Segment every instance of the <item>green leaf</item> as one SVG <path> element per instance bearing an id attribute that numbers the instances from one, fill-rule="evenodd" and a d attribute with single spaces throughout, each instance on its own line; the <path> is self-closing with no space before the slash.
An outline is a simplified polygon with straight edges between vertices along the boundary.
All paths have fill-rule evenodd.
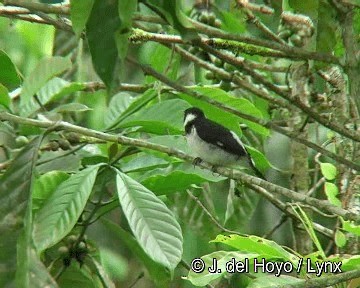
<path id="1" fill-rule="evenodd" d="M 341 232 L 341 231 L 337 229 L 335 233 L 335 243 L 337 247 L 341 247 L 340 248 L 345 246 L 347 241 L 346 238 L 345 234 Z"/>
<path id="2" fill-rule="evenodd" d="M 7 88 L 0 83 L 0 107 L 1 105 L 3 106 L 9 110 L 10 108 L 11 100 L 9 95 L 8 92 Z"/>
<path id="3" fill-rule="evenodd" d="M 336 19 L 337 15 L 337 10 L 329 3 L 325 1 L 321 1 L 321 4 L 318 5 L 318 15 L 316 39 L 316 52 L 324 52 L 333 53 L 335 48 L 337 44 L 342 44 L 341 37 L 341 33 L 338 29 L 338 20 Z"/>
<path id="4" fill-rule="evenodd" d="M 263 153 L 252 147 L 247 145 L 245 145 L 246 149 L 249 153 L 256 164 L 256 166 L 260 171 L 264 171 L 269 168 L 271 167 L 271 165 L 270 163 Z"/>
<path id="5" fill-rule="evenodd" d="M 320 168 L 323 175 L 327 180 L 331 180 L 335 179 L 335 178 L 337 174 L 337 170 L 335 166 L 333 164 L 329 163 L 320 163 Z"/>
<path id="6" fill-rule="evenodd" d="M 0 180 L 0 231 L 1 235 L 6 235 L 6 237 L 0 237 L 0 245 L 1 249 L 0 258 L 0 262 L 4 266 L 0 270 L 0 287 L 14 287 L 15 272 L 17 269 L 17 275 L 19 287 L 24 287 L 30 278 L 29 271 L 30 258 L 28 252 L 29 237 L 31 236 L 32 223 L 31 204 L 31 193 L 33 182 L 35 164 L 37 159 L 42 137 L 37 137 L 22 149 L 3 175 Z M 17 240 L 19 245 L 19 250 L 17 250 Z"/>
<path id="7" fill-rule="evenodd" d="M 119 117 L 130 105 L 135 99 L 128 93 L 124 92 L 120 92 L 112 97 L 109 104 L 107 113 L 105 114 L 104 123 L 107 127 L 111 127 Z"/>
<path id="8" fill-rule="evenodd" d="M 108 126 L 109 129 L 112 128 L 129 116 L 141 109 L 143 107 L 156 97 L 157 95 L 156 91 L 153 89 L 148 89 L 145 93 L 140 96 L 136 97 L 127 108 L 122 111 L 122 105 L 117 106 L 119 107 L 114 107 L 115 112 L 111 106 L 110 105 L 108 109 L 109 113 L 113 115 L 108 117 L 113 119 L 111 124 L 110 122 Z M 120 115 L 115 115 L 116 113 L 121 111 Z M 105 120 L 108 119 L 109 123 L 110 119 L 105 118 Z M 115 100 L 113 101 L 118 101 L 119 100 Z M 114 103 L 116 106 L 116 102 Z"/>
<path id="9" fill-rule="evenodd" d="M 85 87 L 83 83 L 69 82 L 64 80 L 60 78 L 55 77 L 47 82 L 40 90 L 37 95 L 39 101 L 43 106 L 53 101 L 58 100 L 65 96 L 75 92 L 81 90 Z M 38 102 L 32 97 L 29 102 L 21 107 L 21 111 L 23 116 L 28 116 L 32 114 L 41 108 Z"/>
<path id="10" fill-rule="evenodd" d="M 344 221 L 344 220 L 341 216 L 340 218 L 343 226 L 342 228 L 346 231 L 358 236 L 360 236 L 360 225 L 356 225 L 354 222 L 350 221 Z"/>
<path id="11" fill-rule="evenodd" d="M 70 15 L 73 29 L 77 37 L 81 37 L 80 36 L 82 32 L 85 28 L 86 24 L 92 10 L 93 4 L 94 4 L 94 0 L 85 0 L 79 1 L 75 0 L 71 0 L 70 3 Z"/>
<path id="12" fill-rule="evenodd" d="M 68 103 L 59 106 L 51 111 L 59 113 L 70 112 L 82 112 L 92 110 L 92 109 L 85 105 L 80 103 Z"/>
<path id="13" fill-rule="evenodd" d="M 326 181 L 324 187 L 325 193 L 330 203 L 339 207 L 343 206 L 342 205 L 341 201 L 337 198 L 338 193 L 338 189 L 336 185 L 332 183 Z"/>
<path id="14" fill-rule="evenodd" d="M 106 288 L 116 288 L 115 284 L 112 281 L 109 276 L 106 272 L 106 267 L 103 263 L 104 267 L 93 257 L 91 255 L 90 258 L 95 266 L 97 275 L 100 277 L 102 282 Z M 112 264 L 109 264 L 106 261 L 106 265 L 111 265 L 111 266 L 113 270 L 113 266 L 117 265 L 118 270 L 114 269 L 115 274 L 116 272 L 118 276 L 124 269 L 122 269 L 126 264 L 123 259 L 112 253 L 109 255 L 106 254 L 111 252 L 104 252 L 108 250 L 101 250 L 101 258 L 104 259 L 104 258 Z M 116 279 L 120 280 L 124 280 L 123 277 L 119 278 L 120 277 L 113 277 Z M 104 253 L 107 256 L 103 257 Z M 109 256 L 113 256 L 110 258 Z"/>
<path id="15" fill-rule="evenodd" d="M 237 10 L 230 12 L 223 10 L 220 11 L 222 18 L 222 24 L 221 28 L 225 31 L 236 34 L 246 33 L 246 25 L 244 20 L 242 19 L 245 19 L 243 14 L 239 11 Z"/>
<path id="16" fill-rule="evenodd" d="M 169 287 L 170 278 L 170 274 L 168 269 L 153 260 L 147 255 L 139 244 L 133 236 L 122 228 L 116 224 L 106 219 L 102 218 L 101 217 L 101 221 L 109 232 L 113 239 L 119 239 L 130 252 L 132 253 L 143 263 L 150 275 L 152 280 L 157 284 L 156 287 Z"/>
<path id="17" fill-rule="evenodd" d="M 131 27 L 133 14 L 136 10 L 137 6 L 137 0 L 122 1 L 120 0 L 118 6 L 119 15 L 121 22 L 121 27 L 122 29 Z"/>
<path id="18" fill-rule="evenodd" d="M 341 267 L 342 271 L 349 271 L 353 270 L 360 269 L 360 255 L 352 255 L 351 257 L 342 261 L 342 265 Z"/>
<path id="19" fill-rule="evenodd" d="M 116 179 L 117 185 L 117 191 L 122 209 L 137 240 L 146 253 L 155 261 L 167 267 L 173 271 L 181 259 L 182 253 L 182 242 L 183 240 L 180 226 L 172 213 L 163 202 L 156 197 L 152 192 L 125 174 L 118 171 Z"/>
<path id="20" fill-rule="evenodd" d="M 0 51 L 0 83 L 8 89 L 13 89 L 18 86 L 21 84 L 20 74 L 17 68 L 5 51 L 1 50 Z"/>
<path id="21" fill-rule="evenodd" d="M 62 182 L 55 191 L 49 198 L 38 212 L 35 218 L 33 236 L 35 245 L 38 251 L 41 252 L 57 243 L 70 232 L 77 222 L 84 208 L 91 193 L 99 167 L 99 165 L 89 167 L 73 175 L 68 179 Z"/>
<path id="22" fill-rule="evenodd" d="M 118 9 L 120 21 L 119 33 L 116 34 L 118 52 L 119 52 L 120 59 L 124 60 L 127 54 L 129 41 L 128 40 L 132 23 L 132 18 L 135 11 L 136 13 L 137 4 L 137 0 L 131 0 L 125 1 L 119 0 L 118 3 Z"/>
<path id="23" fill-rule="evenodd" d="M 203 262 L 197 259 L 193 260 L 192 264 L 196 267 L 196 266 L 200 268 L 205 263 L 204 269 L 205 268 L 203 272 L 197 273 L 190 269 L 189 273 L 185 279 L 190 281 L 193 285 L 202 287 L 207 285 L 211 282 L 219 278 L 224 276 L 227 272 L 226 271 L 226 263 L 234 258 L 238 261 L 244 262 L 247 259 L 251 260 L 259 256 L 258 254 L 254 253 L 243 253 L 232 251 L 217 251 L 210 254 L 202 256 L 201 258 Z M 217 268 L 222 272 L 216 273 L 210 273 L 207 269 L 213 265 L 213 259 L 216 259 L 217 263 Z M 196 265 L 195 263 L 200 263 Z"/>
<path id="24" fill-rule="evenodd" d="M 150 170 L 150 171 L 160 167 L 165 167 L 169 165 L 169 162 L 164 160 L 164 159 L 156 157 L 152 155 L 149 155 L 143 152 L 138 152 L 135 158 L 133 155 L 129 157 L 133 158 L 127 162 L 123 164 L 121 164 L 121 171 L 126 172 L 124 173 L 133 172 L 142 172 Z M 123 160 L 126 161 L 126 159 L 124 156 Z"/>
<path id="25" fill-rule="evenodd" d="M 247 287 L 248 288 L 269 288 L 288 287 L 292 287 L 292 284 L 296 285 L 297 288 L 299 284 L 299 283 L 303 283 L 304 286 L 301 287 L 306 287 L 306 282 L 305 280 L 290 276 L 286 275 L 281 275 L 281 277 L 274 277 L 273 275 L 269 275 L 267 276 L 259 277 L 253 280 L 252 281 Z"/>
<path id="26" fill-rule="evenodd" d="M 148 141 L 152 143 L 162 145 L 171 148 L 179 150 L 187 154 L 193 154 L 188 146 L 188 145 L 184 136 L 174 135 L 162 135 L 158 136 L 155 136 L 148 139 Z M 170 160 L 174 158 L 172 157 L 156 151 L 144 149 L 143 150 L 150 154 L 156 155 L 157 156 L 161 158 Z M 177 159 L 178 163 L 179 159 Z"/>
<path id="27" fill-rule="evenodd" d="M 56 189 L 62 182 L 69 178 L 69 176 L 67 173 L 60 171 L 51 171 L 47 173 L 42 175 L 35 181 L 32 198 L 33 198 L 33 211 L 36 211 L 40 209 L 49 197 Z"/>
<path id="28" fill-rule="evenodd" d="M 100 266 L 103 270 L 104 269 L 111 278 L 117 281 L 124 281 L 126 278 L 127 273 L 128 275 L 128 267 L 127 260 L 123 258 L 120 254 L 113 251 L 109 249 L 103 248 L 99 250 L 100 254 L 100 255 L 102 267 Z M 100 264 L 96 265 L 99 266 Z"/>
<path id="29" fill-rule="evenodd" d="M 141 53 L 142 61 L 148 63 L 154 69 L 165 75 L 170 79 L 175 81 L 177 77 L 177 74 L 180 63 L 180 59 L 179 55 L 173 53 L 173 50 L 161 45 L 157 45 L 153 43 L 147 43 L 147 45 L 143 47 L 144 51 Z M 146 83 L 153 83 L 157 81 L 157 79 L 150 75 L 146 75 Z"/>
<path id="30" fill-rule="evenodd" d="M 221 124 L 231 130 L 240 135 L 242 134 L 241 130 L 239 127 L 239 122 L 246 124 L 249 128 L 255 132 L 265 136 L 269 136 L 269 130 L 262 126 L 247 120 L 241 118 L 231 113 L 225 111 L 212 105 L 207 102 L 191 97 L 185 94 L 178 95 L 183 99 L 187 101 L 194 106 L 201 108 L 204 112 L 207 117 L 212 120 Z M 247 99 L 234 97 L 222 90 L 217 88 L 199 87 L 191 89 L 198 93 L 200 93 L 211 99 L 215 100 L 235 109 L 243 113 L 262 119 L 263 117 L 262 113 L 249 101 Z"/>
<path id="31" fill-rule="evenodd" d="M 167 171 L 170 169 L 158 169 L 154 171 L 153 175 L 142 180 L 141 183 L 147 188 L 152 191 L 157 195 L 168 195 L 177 192 L 184 191 L 192 185 L 197 185 L 208 181 L 211 182 L 217 182 L 222 181 L 227 178 L 219 176 L 216 176 L 210 171 L 199 168 L 192 165 L 188 163 L 184 163 L 179 165 L 171 171 Z"/>
<path id="32" fill-rule="evenodd" d="M 99 279 L 96 274 L 92 271 L 85 265 L 80 266 L 76 261 L 71 261 L 70 265 L 66 268 L 57 281 L 60 288 L 78 287 L 95 288 L 104 287 Z"/>
<path id="33" fill-rule="evenodd" d="M 222 243 L 234 248 L 240 251 L 250 253 L 255 253 L 264 258 L 269 259 L 281 259 L 285 261 L 289 261 L 293 263 L 294 267 L 297 267 L 298 263 L 299 257 L 287 251 L 275 242 L 256 236 L 251 235 L 246 237 L 238 235 L 232 235 L 226 236 L 219 234 L 216 239 L 209 242 Z"/>
<path id="34" fill-rule="evenodd" d="M 96 72 L 106 85 L 110 89 L 113 83 L 115 68 L 118 56 L 118 52 L 115 38 L 115 34 L 121 24 L 118 13 L 118 1 L 108 0 L 95 0 L 86 26 L 87 37 L 94 67 Z"/>
<path id="35" fill-rule="evenodd" d="M 191 40 L 197 38 L 198 36 L 196 32 L 193 28 L 192 24 L 187 18 L 183 11 L 181 6 L 183 1 L 177 0 L 173 1 L 161 0 L 147 0 L 147 5 L 151 7 L 156 11 L 159 11 L 161 14 L 167 21 L 172 26 L 179 31 L 183 39 L 187 40 Z"/>
<path id="36" fill-rule="evenodd" d="M 183 130 L 182 126 L 183 116 L 183 111 L 190 107 L 185 101 L 177 99 L 172 100 L 168 100 L 157 103 L 149 107 L 144 108 L 136 113 L 128 117 L 121 122 L 118 127 L 122 128 L 129 127 L 141 126 L 141 131 L 145 131 L 150 133 L 159 134 L 181 134 Z"/>
<path id="37" fill-rule="evenodd" d="M 36 67 L 27 78 L 26 77 L 23 83 L 20 102 L 22 107 L 28 105 L 32 98 L 40 89 L 43 86 L 52 78 L 71 68 L 72 63 L 70 59 L 57 56 L 54 57 L 41 59 Z M 20 115 L 24 115 L 22 111 Z"/>

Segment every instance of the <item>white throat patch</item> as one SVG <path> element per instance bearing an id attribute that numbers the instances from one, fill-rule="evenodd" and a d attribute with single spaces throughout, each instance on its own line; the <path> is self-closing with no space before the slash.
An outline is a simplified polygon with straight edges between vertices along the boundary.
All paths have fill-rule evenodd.
<path id="1" fill-rule="evenodd" d="M 187 114 L 184 120 L 184 127 L 190 122 L 194 120 L 194 119 L 198 117 L 194 114 L 190 114 L 192 113 L 188 114 Z"/>

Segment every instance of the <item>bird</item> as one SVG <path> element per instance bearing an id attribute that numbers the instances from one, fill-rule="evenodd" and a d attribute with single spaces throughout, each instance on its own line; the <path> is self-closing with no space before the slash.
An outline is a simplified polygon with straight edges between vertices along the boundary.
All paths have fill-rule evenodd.
<path id="1" fill-rule="evenodd" d="M 196 165 L 200 163 L 204 160 L 214 166 L 232 166 L 243 162 L 249 165 L 257 177 L 266 180 L 262 173 L 257 169 L 253 160 L 240 139 L 236 133 L 221 125 L 207 118 L 202 110 L 196 107 L 192 107 L 184 110 L 184 118 L 183 122 L 187 144 L 197 157 L 195 158 L 194 163 Z"/>

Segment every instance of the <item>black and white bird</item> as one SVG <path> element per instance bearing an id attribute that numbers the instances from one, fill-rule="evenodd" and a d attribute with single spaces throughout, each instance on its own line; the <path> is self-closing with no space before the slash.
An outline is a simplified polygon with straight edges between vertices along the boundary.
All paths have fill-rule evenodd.
<path id="1" fill-rule="evenodd" d="M 190 147 L 197 157 L 196 162 L 204 160 L 213 165 L 230 166 L 244 162 L 248 164 L 254 171 L 257 176 L 265 180 L 265 178 L 259 170 L 255 166 L 254 162 L 239 137 L 232 131 L 221 125 L 206 118 L 205 114 L 201 109 L 194 107 L 186 109 L 184 113 L 184 126 L 187 142 Z"/>

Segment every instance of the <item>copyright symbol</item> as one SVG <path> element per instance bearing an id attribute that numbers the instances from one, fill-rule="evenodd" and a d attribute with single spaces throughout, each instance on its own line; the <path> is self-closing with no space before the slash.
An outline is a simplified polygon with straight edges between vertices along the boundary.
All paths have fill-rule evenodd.
<path id="1" fill-rule="evenodd" d="M 200 273 L 204 271 L 205 269 L 205 262 L 200 258 L 196 258 L 192 260 L 191 265 L 191 270 L 195 272 L 196 273 Z"/>

